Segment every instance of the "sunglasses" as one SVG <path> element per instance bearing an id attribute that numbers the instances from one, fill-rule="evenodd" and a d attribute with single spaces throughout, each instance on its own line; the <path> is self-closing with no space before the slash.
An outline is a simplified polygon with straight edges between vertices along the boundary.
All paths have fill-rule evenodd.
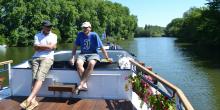
<path id="1" fill-rule="evenodd" d="M 83 29 L 89 28 L 91 27 L 83 27 Z"/>
<path id="2" fill-rule="evenodd" d="M 43 26 L 49 29 L 51 29 L 53 27 L 51 26 Z"/>

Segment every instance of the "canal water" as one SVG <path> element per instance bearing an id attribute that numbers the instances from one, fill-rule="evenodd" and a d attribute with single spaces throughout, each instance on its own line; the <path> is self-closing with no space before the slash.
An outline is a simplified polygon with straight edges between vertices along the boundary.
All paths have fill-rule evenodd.
<path id="1" fill-rule="evenodd" d="M 123 48 L 136 55 L 139 60 L 145 62 L 146 65 L 153 67 L 153 71 L 155 72 L 181 89 L 185 94 L 196 110 L 220 110 L 220 57 L 219 59 L 220 52 L 207 48 L 198 47 L 196 48 L 188 45 L 175 42 L 175 38 L 161 37 L 157 38 L 136 38 L 133 40 L 119 42 L 118 44 L 122 46 Z M 10 60 L 14 60 L 13 66 L 31 57 L 34 52 L 32 47 L 9 47 L 7 48 L 0 48 L 0 61 Z M 72 48 L 72 44 L 62 44 L 58 46 L 58 50 L 68 50 Z"/>

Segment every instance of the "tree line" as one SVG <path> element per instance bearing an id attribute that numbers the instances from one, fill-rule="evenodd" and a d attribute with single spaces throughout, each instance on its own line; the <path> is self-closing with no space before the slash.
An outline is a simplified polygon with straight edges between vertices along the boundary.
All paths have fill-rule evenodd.
<path id="1" fill-rule="evenodd" d="M 198 45 L 202 45 L 215 46 L 220 46 L 220 0 L 209 0 L 205 7 L 196 8 L 196 7 L 191 8 L 187 11 L 184 13 L 182 18 L 177 18 L 172 20 L 167 26 L 165 30 L 166 37 L 167 36 L 172 36 L 177 37 L 179 41 L 185 42 L 189 42 Z"/>
<path id="2" fill-rule="evenodd" d="M 61 43 L 66 43 L 71 42 L 75 39 L 78 32 L 81 31 L 81 24 L 86 21 L 91 22 L 93 31 L 95 31 L 101 35 L 101 33 L 105 32 L 107 36 L 112 39 L 128 39 L 133 37 L 135 29 L 137 28 L 137 16 L 131 15 L 129 9 L 125 7 L 118 3 L 112 3 L 111 1 L 101 0 L 0 0 L 0 44 L 6 44 L 10 46 L 27 46 L 33 44 L 33 37 L 37 32 L 41 30 L 41 24 L 43 20 L 50 20 L 54 25 L 53 30 L 58 36 L 58 41 Z"/>
<path id="3" fill-rule="evenodd" d="M 135 30 L 135 34 L 134 37 L 156 37 L 163 36 L 166 34 L 164 33 L 165 27 L 150 25 L 145 25 L 144 29 L 143 27 L 139 27 Z"/>

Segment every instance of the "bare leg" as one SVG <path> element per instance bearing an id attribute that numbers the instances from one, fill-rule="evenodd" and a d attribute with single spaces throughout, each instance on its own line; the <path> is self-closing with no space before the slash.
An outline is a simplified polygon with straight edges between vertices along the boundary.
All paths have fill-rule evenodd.
<path id="1" fill-rule="evenodd" d="M 43 81 L 39 80 L 36 80 L 31 93 L 27 99 L 28 102 L 31 102 L 35 100 L 36 96 L 36 95 L 39 91 L 42 85 Z"/>
<path id="2" fill-rule="evenodd" d="M 32 92 L 34 87 L 36 80 L 35 78 L 32 82 L 32 90 L 31 90 Z M 32 102 L 36 101 L 36 96 L 30 101 Z"/>
<path id="3" fill-rule="evenodd" d="M 32 103 L 36 101 L 36 95 L 31 101 Z"/>
<path id="4" fill-rule="evenodd" d="M 88 67 L 87 68 L 84 72 L 79 86 L 78 89 L 82 89 L 80 88 L 87 86 L 86 83 L 88 79 L 89 76 L 93 70 L 95 65 L 97 61 L 95 60 L 90 60 L 88 63 Z"/>
<path id="5" fill-rule="evenodd" d="M 39 80 L 36 80 L 34 85 L 32 89 L 32 91 L 28 98 L 19 105 L 24 109 L 27 109 L 27 107 L 30 109 L 32 109 L 36 107 L 37 105 L 38 107 L 38 102 L 36 100 L 36 95 L 40 89 L 42 85 L 43 81 Z"/>
<path id="6" fill-rule="evenodd" d="M 84 61 L 79 59 L 78 59 L 76 63 L 77 63 L 77 70 L 81 80 L 83 75 L 83 74 L 85 70 L 84 69 L 83 64 L 84 66 Z"/>

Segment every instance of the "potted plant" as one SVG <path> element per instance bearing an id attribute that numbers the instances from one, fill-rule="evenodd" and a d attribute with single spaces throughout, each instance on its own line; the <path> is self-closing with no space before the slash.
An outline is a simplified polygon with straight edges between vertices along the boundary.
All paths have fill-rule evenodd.
<path id="1" fill-rule="evenodd" d="M 132 86 L 132 90 L 138 95 L 142 102 L 140 104 L 141 108 L 144 103 L 145 103 L 153 110 L 175 110 L 175 103 L 173 99 L 169 99 L 169 98 L 163 95 L 158 92 L 155 93 L 152 87 L 146 82 L 142 79 L 140 75 L 133 76 L 131 75 L 127 77 L 129 85 L 127 83 L 125 87 L 127 91 L 130 84 Z M 150 81 L 152 81 L 152 78 L 150 76 L 146 75 L 145 74 L 145 78 Z"/>

